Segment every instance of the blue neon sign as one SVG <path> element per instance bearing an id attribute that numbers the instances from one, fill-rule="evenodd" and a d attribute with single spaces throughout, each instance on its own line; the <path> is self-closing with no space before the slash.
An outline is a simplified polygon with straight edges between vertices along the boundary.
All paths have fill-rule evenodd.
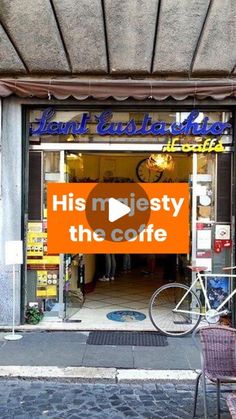
<path id="1" fill-rule="evenodd" d="M 222 135 L 225 130 L 231 128 L 231 124 L 228 122 L 215 121 L 217 122 L 210 123 L 208 117 L 204 117 L 201 123 L 196 122 L 199 115 L 199 111 L 195 109 L 192 110 L 184 121 L 179 123 L 173 122 L 169 127 L 165 121 L 153 121 L 152 117 L 147 113 L 145 113 L 140 128 L 140 122 L 138 127 L 134 117 L 127 122 L 116 122 L 112 121 L 113 112 L 109 110 L 101 112 L 101 113 L 95 116 L 96 124 L 96 133 L 101 136 L 109 135 L 110 136 L 136 136 L 140 135 L 145 136 L 150 135 L 157 136 L 172 135 L 176 136 L 181 135 L 194 135 L 198 136 L 215 135 Z M 88 112 L 84 112 L 81 116 L 80 121 L 71 121 L 63 122 L 51 121 L 54 116 L 56 111 L 52 108 L 46 108 L 40 118 L 35 118 L 38 125 L 36 129 L 30 128 L 30 135 L 71 135 L 83 135 L 89 132 L 88 124 L 90 120 L 90 115 Z"/>

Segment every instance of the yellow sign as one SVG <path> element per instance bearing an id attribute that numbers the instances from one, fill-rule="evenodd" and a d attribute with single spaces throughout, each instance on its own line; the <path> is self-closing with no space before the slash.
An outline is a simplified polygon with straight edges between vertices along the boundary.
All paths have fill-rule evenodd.
<path id="1" fill-rule="evenodd" d="M 224 151 L 224 147 L 221 140 L 208 138 L 209 139 L 204 139 L 197 143 L 188 143 L 180 144 L 180 140 L 179 138 L 175 138 L 171 140 L 170 140 L 166 146 L 163 146 L 162 151 L 165 152 L 176 152 L 180 151 L 188 153 L 192 152 L 193 153 L 214 152 L 218 153 Z"/>
<path id="2" fill-rule="evenodd" d="M 51 286 L 43 287 L 38 287 L 36 293 L 36 297 L 41 298 L 56 298 L 57 296 L 57 287 L 53 285 L 49 285 Z"/>
<path id="3" fill-rule="evenodd" d="M 60 257 L 56 255 L 54 256 L 45 256 L 41 259 L 29 259 L 27 260 L 27 264 L 36 265 L 43 265 L 50 264 L 59 265 L 60 263 Z"/>
<path id="4" fill-rule="evenodd" d="M 57 273 L 44 270 L 38 270 L 37 273 L 37 285 L 36 296 L 39 298 L 56 298 L 57 296 L 57 289 L 58 277 Z"/>
<path id="5" fill-rule="evenodd" d="M 41 271 L 37 271 L 37 283 L 38 287 L 40 285 L 47 285 L 47 271 L 43 270 L 39 270 Z"/>
<path id="6" fill-rule="evenodd" d="M 47 232 L 42 232 L 43 226 L 43 222 L 28 222 L 27 246 L 27 265 L 60 265 L 60 259 L 59 255 L 47 255 Z"/>
<path id="7" fill-rule="evenodd" d="M 28 232 L 27 239 L 27 257 L 32 256 L 40 256 L 42 257 L 44 253 L 44 245 L 46 246 L 47 237 L 47 233 L 39 232 Z"/>

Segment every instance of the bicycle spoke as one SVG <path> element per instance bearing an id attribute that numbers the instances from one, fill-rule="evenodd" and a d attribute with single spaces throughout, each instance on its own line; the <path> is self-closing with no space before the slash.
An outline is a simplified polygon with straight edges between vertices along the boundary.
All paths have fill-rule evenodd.
<path id="1" fill-rule="evenodd" d="M 177 284 L 170 284 L 160 288 L 160 289 L 155 292 L 151 300 L 149 311 L 152 322 L 158 330 L 168 335 L 174 336 L 188 334 L 196 327 L 200 320 L 200 302 L 196 294 L 192 291 L 189 292 L 184 299 L 176 312 L 174 310 L 185 294 L 188 289 L 185 285 Z M 182 314 L 181 310 L 186 311 Z"/>

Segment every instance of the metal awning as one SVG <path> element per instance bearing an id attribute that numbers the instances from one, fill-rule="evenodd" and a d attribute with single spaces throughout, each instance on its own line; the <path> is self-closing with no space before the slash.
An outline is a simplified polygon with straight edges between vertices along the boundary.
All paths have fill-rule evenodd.
<path id="1" fill-rule="evenodd" d="M 0 79 L 0 97 L 6 97 L 13 94 L 22 97 L 50 98 L 53 97 L 57 99 L 62 100 L 72 97 L 78 100 L 83 100 L 90 98 L 101 100 L 113 98 L 119 101 L 125 100 L 131 98 L 138 100 L 152 99 L 160 101 L 170 98 L 177 100 L 183 100 L 190 97 L 200 100 L 211 98 L 217 100 L 222 100 L 226 98 L 236 98 L 236 81 L 229 80 L 215 81 L 211 80 L 185 81 L 160 81 L 149 79 L 140 80 L 126 79 L 117 80 L 111 79 L 77 79 L 74 78 L 70 79 Z"/>

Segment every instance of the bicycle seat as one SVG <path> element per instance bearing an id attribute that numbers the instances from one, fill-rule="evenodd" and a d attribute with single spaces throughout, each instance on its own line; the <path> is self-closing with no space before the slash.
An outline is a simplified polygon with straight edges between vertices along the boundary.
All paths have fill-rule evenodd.
<path id="1" fill-rule="evenodd" d="M 207 269 L 207 267 L 198 266 L 194 266 L 188 265 L 187 267 L 194 272 L 199 272 L 208 270 Z"/>

